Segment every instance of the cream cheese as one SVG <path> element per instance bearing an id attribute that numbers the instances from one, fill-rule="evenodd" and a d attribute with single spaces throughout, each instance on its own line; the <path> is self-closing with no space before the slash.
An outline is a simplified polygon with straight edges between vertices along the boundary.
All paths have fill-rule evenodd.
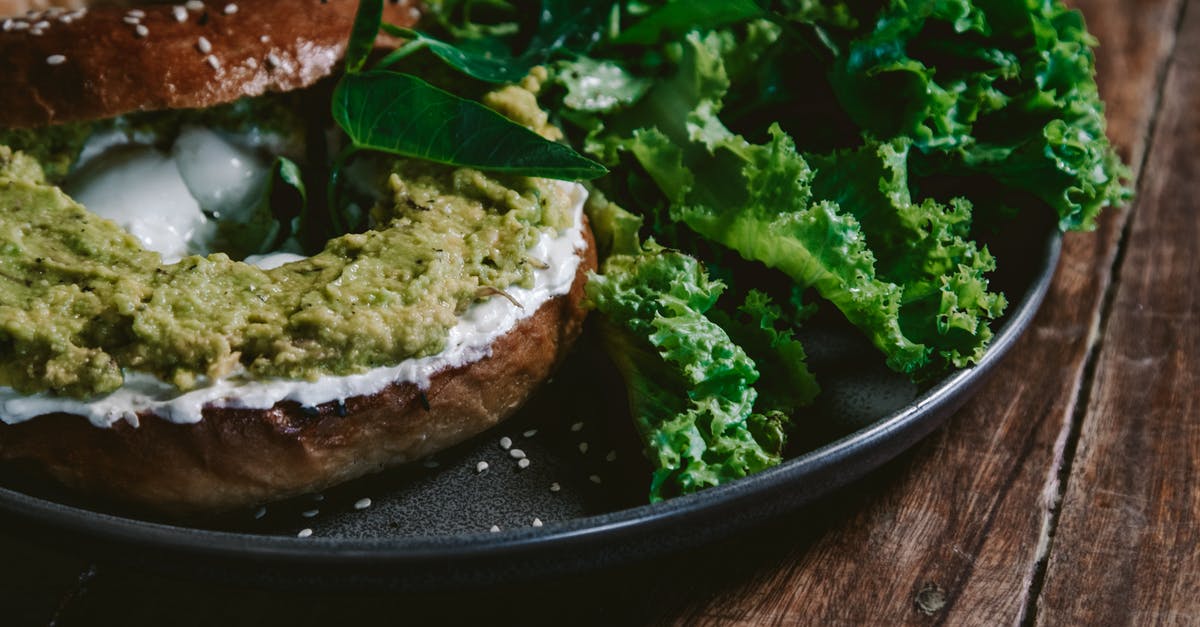
<path id="1" fill-rule="evenodd" d="M 579 265 L 578 251 L 586 246 L 582 231 L 583 207 L 588 192 L 579 184 L 561 183 L 573 199 L 573 226 L 555 234 L 544 233 L 528 255 L 544 262 L 548 268 L 536 270 L 532 288 L 511 287 L 506 291 L 521 307 L 498 295 L 470 307 L 450 331 L 443 352 L 350 376 L 324 376 L 315 381 L 278 379 L 252 380 L 228 377 L 182 394 L 173 386 L 144 373 L 126 371 L 125 386 L 104 397 L 82 400 L 45 394 L 24 395 L 9 387 L 0 387 L 0 420 L 11 425 L 43 415 L 59 412 L 83 416 L 99 427 L 110 427 L 123 419 L 136 426 L 139 413 L 151 413 L 174 423 L 195 423 L 201 420 L 204 406 L 265 410 L 284 400 L 311 406 L 379 392 L 394 382 L 414 383 L 425 390 L 432 376 L 440 371 L 468 364 L 490 355 L 492 343 L 549 300 L 569 292 Z"/>

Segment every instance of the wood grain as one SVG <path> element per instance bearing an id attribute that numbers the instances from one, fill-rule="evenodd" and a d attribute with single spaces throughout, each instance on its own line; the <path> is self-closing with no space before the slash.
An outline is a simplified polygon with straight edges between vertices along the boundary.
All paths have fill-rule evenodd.
<path id="1" fill-rule="evenodd" d="M 677 624 L 802 623 L 894 624 L 899 623 L 997 624 L 1021 621 L 1053 518 L 1060 470 L 1085 369 L 1127 213 L 1113 210 L 1103 218 L 1097 233 L 1071 235 L 1066 240 L 1063 261 L 1046 303 L 1031 330 L 1010 355 L 993 382 L 940 432 L 921 445 L 896 485 L 810 546 L 796 546 L 784 560 L 668 619 Z M 1098 53 L 1102 92 L 1109 101 L 1110 134 L 1126 158 L 1139 162 L 1152 117 L 1158 103 L 1158 78 L 1175 41 L 1162 34 L 1174 32 L 1180 1 L 1080 1 L 1092 30 L 1104 44 Z"/>
<path id="2" fill-rule="evenodd" d="M 1200 229 L 1195 200 L 1200 194 L 1200 118 L 1200 5 L 1193 1 L 1186 7 L 1181 38 L 1167 79 L 1163 106 L 1152 143 L 1126 253 L 1097 365 L 1095 379 L 1049 565 L 1038 618 L 1040 624 L 1176 624 L 1200 622 L 1200 330 L 1200 256 L 1196 255 Z"/>

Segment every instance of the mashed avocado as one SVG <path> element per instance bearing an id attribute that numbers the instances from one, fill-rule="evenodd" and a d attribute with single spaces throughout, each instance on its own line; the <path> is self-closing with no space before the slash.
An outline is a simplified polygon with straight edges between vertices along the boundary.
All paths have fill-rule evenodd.
<path id="1" fill-rule="evenodd" d="M 306 378 L 355 373 L 408 358 L 439 353 L 458 313 L 475 300 L 515 284 L 528 285 L 536 262 L 526 254 L 544 230 L 569 225 L 569 198 L 558 184 L 540 179 L 488 175 L 475 171 L 397 159 L 385 181 L 391 198 L 373 209 L 374 230 L 333 239 L 315 256 L 271 270 L 262 270 L 219 253 L 166 265 L 113 223 L 89 212 L 47 181 L 36 159 L 0 146 L 0 384 L 27 393 L 46 391 L 79 397 L 108 393 L 122 385 L 124 368 L 151 373 L 186 390 L 202 384 L 205 378 L 236 376 Z"/>

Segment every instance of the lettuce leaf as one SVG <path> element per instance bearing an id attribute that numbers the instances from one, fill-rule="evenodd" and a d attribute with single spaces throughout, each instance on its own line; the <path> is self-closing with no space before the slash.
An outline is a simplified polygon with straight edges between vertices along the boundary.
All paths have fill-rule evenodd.
<path id="1" fill-rule="evenodd" d="M 602 274 L 591 276 L 586 288 L 589 302 L 600 314 L 603 342 L 626 383 L 631 413 L 646 446 L 646 455 L 655 467 L 649 495 L 653 501 L 719 484 L 780 463 L 791 412 L 812 400 L 819 388 L 804 364 L 804 351 L 787 330 L 776 329 L 780 313 L 761 292 L 750 295 L 737 319 L 713 308 L 726 286 L 710 277 L 696 258 L 649 243 L 635 243 L 639 220 L 609 202 L 591 202 L 588 211 L 604 250 L 617 251 L 606 258 Z M 760 380 L 760 370 L 739 344 L 743 342 L 772 370 Z M 760 398 L 756 383 L 765 390 Z"/>

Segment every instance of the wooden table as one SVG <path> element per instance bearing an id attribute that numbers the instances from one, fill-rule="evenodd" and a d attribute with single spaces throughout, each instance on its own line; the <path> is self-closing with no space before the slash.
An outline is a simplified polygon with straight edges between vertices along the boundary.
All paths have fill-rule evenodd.
<path id="1" fill-rule="evenodd" d="M 1137 173 L 1138 198 L 1132 206 L 1105 214 L 1096 233 L 1069 235 L 1047 305 L 991 383 L 940 431 L 873 475 L 814 506 L 702 551 L 537 586 L 447 595 L 334 595 L 256 590 L 164 578 L 82 559 L 0 535 L 0 624 L 340 624 L 430 616 L 494 623 L 599 624 L 656 623 L 703 624 L 755 623 L 928 624 L 1200 624 L 1200 213 L 1200 38 L 1200 0 L 1077 0 L 1103 45 L 1098 52 L 1101 87 L 1109 106 L 1110 135 Z"/>

